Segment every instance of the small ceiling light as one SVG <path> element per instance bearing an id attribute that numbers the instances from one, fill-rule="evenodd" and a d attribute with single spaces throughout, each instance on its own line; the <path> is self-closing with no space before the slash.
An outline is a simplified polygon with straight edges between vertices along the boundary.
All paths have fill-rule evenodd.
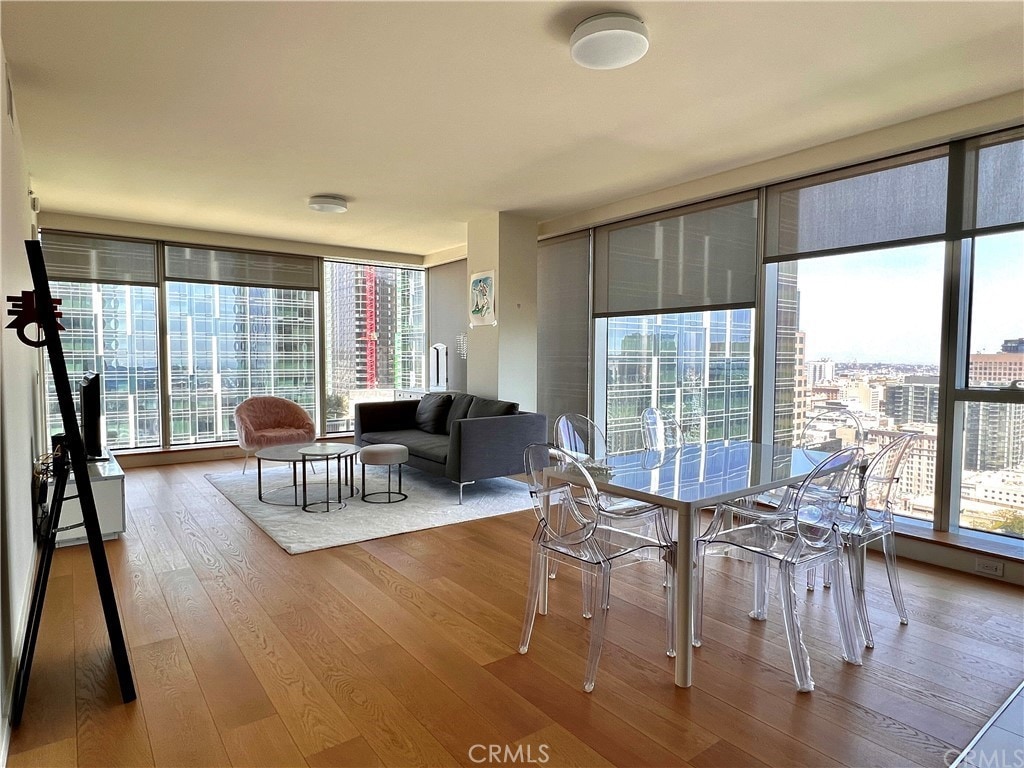
<path id="1" fill-rule="evenodd" d="M 624 67 L 637 61 L 645 55 L 649 47 L 646 27 L 639 18 L 625 13 L 606 13 L 587 18 L 576 27 L 570 39 L 571 56 L 576 63 L 589 69 L 615 69 Z"/>
<path id="2" fill-rule="evenodd" d="M 308 202 L 308 206 L 311 210 L 323 213 L 345 213 L 348 209 L 347 201 L 343 196 L 332 194 L 318 194 L 309 198 Z"/>

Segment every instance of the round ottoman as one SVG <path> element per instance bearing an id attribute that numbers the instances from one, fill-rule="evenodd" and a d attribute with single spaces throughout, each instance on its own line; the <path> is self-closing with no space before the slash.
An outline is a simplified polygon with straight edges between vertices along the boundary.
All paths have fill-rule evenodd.
<path id="1" fill-rule="evenodd" d="M 408 461 L 409 454 L 406 446 L 395 444 L 377 444 L 363 447 L 359 453 L 359 460 L 362 465 L 362 489 L 361 500 L 372 503 L 390 503 L 399 502 L 407 498 L 407 494 L 401 493 L 402 481 L 401 477 L 402 465 Z M 388 466 L 388 490 L 366 493 L 366 465 L 383 466 Z M 392 491 L 392 468 L 396 464 L 398 468 L 398 491 Z"/>

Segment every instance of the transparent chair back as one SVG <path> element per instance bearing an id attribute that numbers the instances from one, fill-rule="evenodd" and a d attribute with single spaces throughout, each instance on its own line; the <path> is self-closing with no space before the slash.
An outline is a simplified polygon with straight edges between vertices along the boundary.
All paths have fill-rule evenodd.
<path id="1" fill-rule="evenodd" d="M 591 463 L 601 463 L 607 458 L 607 442 L 604 434 L 596 424 L 584 415 L 573 413 L 566 413 L 559 416 L 556 420 L 554 430 L 555 445 L 562 450 L 567 452 L 577 459 Z"/>
<path id="2" fill-rule="evenodd" d="M 641 413 L 640 422 L 644 448 L 648 450 L 664 451 L 681 446 L 684 442 L 682 430 L 676 419 L 666 414 L 660 409 L 653 407 L 648 407 Z"/>
<path id="3" fill-rule="evenodd" d="M 754 573 L 754 608 L 749 615 L 756 620 L 765 620 L 769 585 L 768 571 L 772 561 L 778 565 L 780 598 L 795 679 L 799 691 L 811 691 L 814 687 L 807 650 L 803 642 L 796 602 L 795 579 L 798 571 L 831 565 L 836 574 L 832 595 L 841 639 L 844 659 L 854 664 L 861 664 L 860 641 L 849 602 L 844 569 L 840 567 L 843 559 L 843 544 L 838 531 L 837 522 L 863 459 L 863 448 L 849 447 L 831 454 L 817 464 L 791 496 L 785 513 L 791 520 L 785 527 L 763 520 L 756 520 L 735 528 L 726 527 L 726 507 L 720 506 L 707 532 L 696 540 L 697 589 L 695 594 L 693 643 L 698 647 L 702 643 L 704 575 L 706 556 L 710 551 L 738 548 L 752 554 Z"/>
<path id="4" fill-rule="evenodd" d="M 874 643 L 868 612 L 864 572 L 866 548 L 872 542 L 880 539 L 891 593 L 901 624 L 907 624 L 909 620 L 900 585 L 896 559 L 892 497 L 899 480 L 900 470 L 917 435 L 907 434 L 895 438 L 885 446 L 871 459 L 857 493 L 845 508 L 845 512 L 839 521 L 839 531 L 848 550 L 848 562 L 859 630 L 866 646 L 873 647 Z"/>
<path id="5" fill-rule="evenodd" d="M 582 571 L 584 616 L 591 619 L 591 634 L 583 690 L 591 691 L 594 685 L 610 601 L 610 578 L 613 569 L 644 562 L 635 555 L 649 549 L 659 553 L 675 568 L 675 546 L 668 534 L 660 508 L 621 514 L 603 509 L 595 482 L 585 466 L 572 455 L 552 445 L 536 444 L 527 447 L 524 457 L 530 492 L 538 522 L 533 539 L 526 608 L 519 649 L 520 653 L 527 653 L 537 612 L 546 615 L 549 562 L 555 558 Z M 675 655 L 673 577 L 666 591 L 666 619 L 669 656 Z M 639 523 L 635 526 L 619 526 L 623 520 Z"/>

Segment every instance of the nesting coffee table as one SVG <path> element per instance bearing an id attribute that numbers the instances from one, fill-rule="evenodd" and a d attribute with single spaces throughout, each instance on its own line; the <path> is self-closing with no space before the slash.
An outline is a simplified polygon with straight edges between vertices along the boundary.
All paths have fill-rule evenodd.
<path id="1" fill-rule="evenodd" d="M 297 465 L 302 462 L 302 457 L 297 450 L 310 444 L 306 443 L 296 443 L 269 447 L 258 450 L 255 454 L 257 462 L 258 496 L 260 502 L 285 506 L 299 506 L 298 494 L 299 486 L 297 479 Z M 262 471 L 262 461 L 290 463 L 292 470 L 292 482 L 290 486 L 286 485 L 275 488 L 264 490 Z M 274 499 L 281 496 L 280 492 L 291 488 L 293 495 L 293 503 Z"/>
<path id="2" fill-rule="evenodd" d="M 355 459 L 359 452 L 358 447 L 345 443 L 315 443 L 302 446 L 297 449 L 302 465 L 302 509 L 307 512 L 322 513 L 330 512 L 332 507 L 330 488 L 330 460 L 335 458 L 337 477 L 337 499 L 334 503 L 337 510 L 347 506 L 342 499 L 342 465 L 349 489 L 348 499 L 355 495 L 354 478 Z M 324 501 L 307 501 L 307 464 L 314 461 L 324 461 L 325 467 L 326 492 Z"/>
<path id="3" fill-rule="evenodd" d="M 299 507 L 308 512 L 328 512 L 332 507 L 330 490 L 330 459 L 336 459 L 336 473 L 337 498 L 332 508 L 338 509 L 345 506 L 342 494 L 343 486 L 347 484 L 349 490 L 348 498 L 355 496 L 354 477 L 355 462 L 359 449 L 349 444 L 341 443 L 298 443 L 264 448 L 256 452 L 257 464 L 258 498 L 262 503 Z M 292 484 L 264 490 L 262 471 L 262 461 L 289 463 L 292 469 Z M 323 501 L 308 502 L 308 492 L 306 464 L 323 460 L 326 472 L 326 495 Z M 282 496 L 281 491 L 292 490 L 293 502 L 277 500 Z M 302 464 L 302 481 L 300 486 L 298 478 L 298 467 Z M 302 502 L 298 501 L 300 488 L 302 492 Z"/>

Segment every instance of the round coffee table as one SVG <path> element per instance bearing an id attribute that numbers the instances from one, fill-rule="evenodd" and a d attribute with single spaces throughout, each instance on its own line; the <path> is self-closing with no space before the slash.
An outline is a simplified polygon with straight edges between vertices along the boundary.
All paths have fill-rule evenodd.
<path id="1" fill-rule="evenodd" d="M 342 464 L 345 468 L 345 475 L 349 489 L 349 498 L 355 495 L 354 478 L 354 469 L 355 459 L 359 452 L 358 448 L 349 443 L 313 443 L 300 447 L 298 451 L 302 465 L 302 509 L 307 512 L 318 513 L 326 513 L 331 511 L 330 477 L 330 460 L 335 458 L 337 465 L 337 500 L 334 507 L 340 509 L 346 506 L 342 498 Z M 323 460 L 325 464 L 325 500 L 308 502 L 307 493 L 308 489 L 306 463 Z"/>
<path id="2" fill-rule="evenodd" d="M 303 456 L 297 451 L 310 443 L 296 443 L 269 447 L 258 450 L 255 454 L 257 462 L 258 494 L 259 501 L 270 504 L 286 506 L 299 506 L 298 495 L 299 486 L 297 480 L 297 464 L 302 462 Z M 264 491 L 263 485 L 262 466 L 263 461 L 290 463 L 292 470 L 292 482 L 290 486 L 286 485 Z M 274 499 L 281 496 L 280 492 L 291 488 L 293 492 L 293 503 Z"/>

